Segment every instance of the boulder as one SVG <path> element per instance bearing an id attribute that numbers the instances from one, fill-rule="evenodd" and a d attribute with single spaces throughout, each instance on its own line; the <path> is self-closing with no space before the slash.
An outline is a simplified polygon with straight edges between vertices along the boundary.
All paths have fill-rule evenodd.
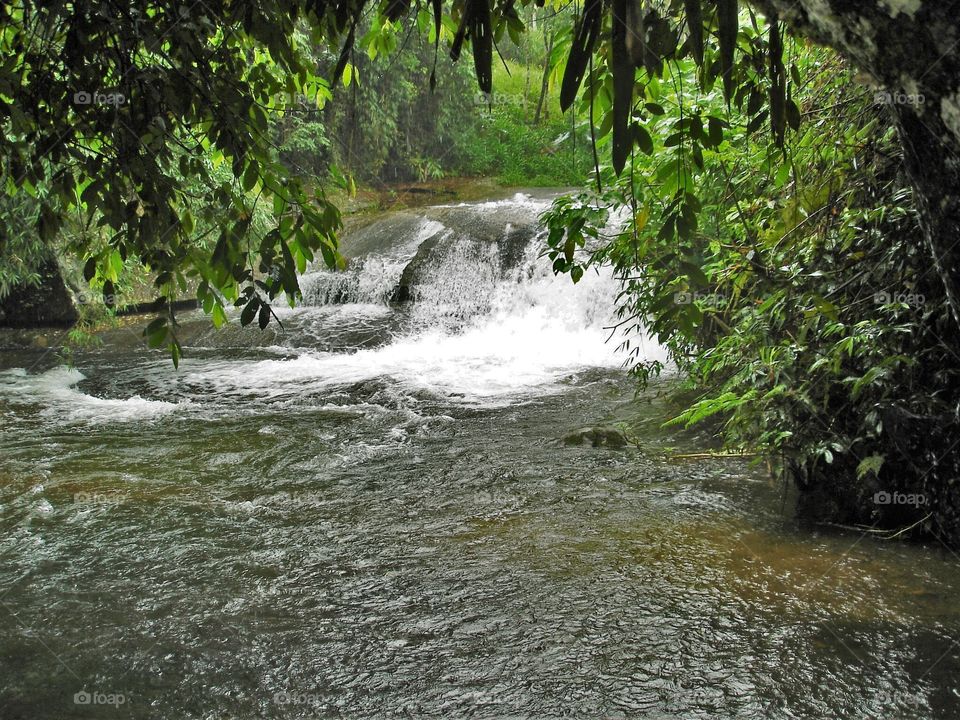
<path id="1" fill-rule="evenodd" d="M 631 444 L 623 432 L 616 428 L 600 426 L 583 428 L 567 434 L 563 439 L 564 445 L 571 446 L 581 445 L 588 443 L 593 447 L 624 448 Z"/>

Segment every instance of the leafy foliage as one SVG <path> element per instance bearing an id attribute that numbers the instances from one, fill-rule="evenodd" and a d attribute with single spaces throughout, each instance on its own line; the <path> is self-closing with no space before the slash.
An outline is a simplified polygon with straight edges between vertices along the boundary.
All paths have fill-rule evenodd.
<path id="1" fill-rule="evenodd" d="M 629 343 L 637 332 L 652 332 L 666 348 L 697 396 L 673 422 L 684 426 L 717 419 L 728 444 L 780 459 L 781 471 L 800 485 L 803 506 L 818 519 L 892 526 L 914 524 L 925 531 L 954 537 L 960 503 L 952 480 L 959 460 L 949 438 L 958 432 L 955 405 L 960 377 L 951 358 L 955 334 L 939 279 L 931 270 L 892 124 L 868 91 L 852 84 L 850 71 L 832 53 L 789 42 L 792 111 L 785 112 L 787 126 L 759 135 L 760 100 L 726 106 L 727 93 L 722 88 L 692 97 L 680 90 L 696 83 L 694 63 L 673 63 L 670 85 L 648 76 L 636 119 L 643 124 L 643 152 L 633 154 L 621 179 L 608 164 L 599 169 L 604 191 L 560 200 L 547 215 L 549 255 L 557 272 L 569 272 L 575 282 L 592 265 L 609 264 L 624 283 L 617 310 L 638 378 L 644 382 L 662 368 L 646 362 Z M 875 493 L 897 491 L 919 494 L 930 500 L 923 508 L 876 504 Z M 764 32 L 749 23 L 739 31 L 740 43 L 760 42 Z M 600 143 L 609 135 L 609 121 L 601 120 Z M 785 83 L 781 70 L 762 82 Z M 586 82 L 609 83 L 609 73 Z"/>
<path id="2" fill-rule="evenodd" d="M 438 0 L 428 8 L 387 0 L 368 8 L 366 2 L 257 2 L 189 4 L 168 0 L 145 5 L 97 2 L 77 6 L 28 2 L 0 7 L 0 43 L 6 60 L 0 67 L 0 158 L 5 168 L 7 195 L 30 194 L 40 202 L 36 228 L 42 243 L 51 244 L 71 211 L 82 215 L 88 231 L 78 234 L 71 249 L 85 258 L 85 277 L 113 296 L 115 252 L 124 263 L 131 257 L 154 274 L 157 294 L 168 299 L 195 286 L 198 299 L 216 322 L 224 322 L 228 305 L 242 307 L 241 322 L 269 323 L 272 303 L 281 295 L 293 304 L 298 296 L 297 272 L 318 256 L 329 266 L 337 266 L 336 235 L 340 213 L 296 156 L 305 149 L 327 150 L 319 133 L 311 149 L 303 133 L 283 134 L 283 118 L 299 101 L 322 107 L 341 80 L 355 91 L 363 82 L 354 51 L 359 46 L 370 58 L 395 52 L 407 15 L 415 20 L 407 27 L 432 34 L 435 55 L 445 40 L 455 60 L 468 40 L 472 48 L 477 82 L 483 92 L 492 90 L 493 48 L 507 36 L 516 41 L 527 28 L 514 0 L 454 0 L 446 7 Z M 561 90 L 561 105 L 570 105 L 586 72 L 591 121 L 595 99 L 613 103 L 611 88 L 598 86 L 612 61 L 608 45 L 599 68 L 594 67 L 593 50 L 603 24 L 612 21 L 599 0 L 587 5 L 573 32 L 562 34 L 554 49 L 569 49 Z M 643 15 L 633 14 L 625 36 L 635 63 L 652 76 L 662 71 L 663 61 L 688 54 L 675 25 L 652 4 Z M 700 19 L 720 37 L 720 67 L 704 55 L 703 78 L 709 84 L 722 73 L 729 91 L 736 73 L 746 89 L 757 84 L 747 69 L 761 57 L 755 42 L 735 69 L 729 27 L 737 2 L 723 3 Z M 150 344 L 168 347 L 176 363 L 181 352 L 172 313 L 148 326 Z M 624 124 L 630 117 L 619 93 L 615 120 L 619 160 L 626 152 Z M 269 231 L 253 237 L 250 227 L 263 202 L 273 219 Z M 619 87 L 632 93 L 626 66 L 621 64 Z M 644 143 L 644 130 L 632 129 L 628 138 Z M 231 171 L 227 180 L 214 173 L 223 165 Z M 430 154 L 413 149 L 410 158 L 430 158 Z M 317 72 L 332 65 L 328 83 Z M 377 146 L 364 132 L 363 147 Z M 396 129 L 381 121 L 386 136 Z M 435 57 L 430 86 L 436 85 Z"/>
<path id="3" fill-rule="evenodd" d="M 42 262 L 49 257 L 51 250 L 46 244 L 40 241 L 33 231 L 39 215 L 39 203 L 34 199 L 26 195 L 0 195 L 0 209 L 2 241 L 0 245 L 0 300 L 6 297 L 15 286 L 23 284 L 36 285 L 40 279 L 38 270 Z"/>
<path id="4" fill-rule="evenodd" d="M 204 3 L 192 6 L 171 2 L 144 6 L 107 3 L 3 5 L 0 17 L 4 61 L 0 82 L 0 149 L 5 169 L 7 195 L 29 194 L 40 203 L 36 230 L 42 242 L 52 243 L 70 209 L 84 214 L 88 228 L 72 249 L 87 258 L 85 278 L 99 282 L 107 296 L 113 294 L 112 264 L 134 256 L 154 273 L 157 293 L 170 298 L 193 282 L 206 309 L 223 318 L 226 304 L 243 305 L 245 321 L 253 311 L 263 320 L 270 317 L 270 303 L 282 293 L 292 300 L 299 293 L 295 271 L 318 255 L 335 265 L 338 212 L 319 189 L 309 194 L 304 182 L 278 161 L 269 131 L 269 115 L 281 111 L 290 98 L 301 94 L 323 103 L 327 90 L 306 50 L 307 38 L 296 32 L 295 20 L 311 10 L 298 4 L 270 5 Z M 181 352 L 171 314 L 147 327 L 151 346 L 168 346 L 176 363 Z M 252 244 L 249 230 L 259 202 L 271 207 L 274 227 Z M 338 32 L 346 22 L 331 9 L 314 17 L 315 39 Z M 196 231 L 199 225 L 208 225 L 215 241 L 208 251 Z M 228 180 L 214 172 L 223 164 L 231 170 Z M 185 177 L 193 180 L 193 193 L 184 184 Z"/>

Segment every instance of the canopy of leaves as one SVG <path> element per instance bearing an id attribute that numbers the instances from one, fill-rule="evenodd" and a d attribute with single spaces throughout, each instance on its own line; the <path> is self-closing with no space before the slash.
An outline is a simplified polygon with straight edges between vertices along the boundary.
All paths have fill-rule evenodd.
<path id="1" fill-rule="evenodd" d="M 158 296 L 171 298 L 190 287 L 217 324 L 226 321 L 226 305 L 242 306 L 241 322 L 266 325 L 272 318 L 271 303 L 281 294 L 293 303 L 299 295 L 297 272 L 317 257 L 335 267 L 339 213 L 309 171 L 291 173 L 290 152 L 283 163 L 270 129 L 271 119 L 294 104 L 306 101 L 321 107 L 330 96 L 330 82 L 353 79 L 352 53 L 362 19 L 372 29 L 363 36 L 364 47 L 388 54 L 395 48 L 398 23 L 410 14 L 438 48 L 446 42 L 454 60 L 469 41 L 479 89 L 490 92 L 495 51 L 507 35 L 516 40 L 525 29 L 514 0 L 433 0 L 426 6 L 405 0 L 318 2 L 227 2 L 73 3 L 24 1 L 0 6 L 0 156 L 8 196 L 28 194 L 38 202 L 36 229 L 42 243 L 51 243 L 71 214 L 84 230 L 71 237 L 71 249 L 86 260 L 84 276 L 108 296 L 114 295 L 117 263 L 136 261 L 153 272 Z M 759 88 L 771 42 L 737 34 L 737 1 L 648 4 L 607 4 L 597 0 L 587 3 L 574 26 L 556 46 L 566 54 L 561 104 L 571 104 L 585 76 L 588 107 L 599 106 L 601 135 L 610 127 L 614 135 L 614 166 L 619 172 L 633 145 L 649 146 L 649 133 L 636 118 L 634 100 L 642 86 L 660 76 L 667 61 L 691 54 L 702 67 L 701 80 L 707 87 L 721 77 L 728 102 L 763 105 Z M 176 362 L 181 354 L 172 313 L 147 328 L 152 346 L 168 346 Z M 316 48 L 328 48 L 337 59 L 330 78 L 320 78 Z M 777 130 L 791 103 L 778 95 L 770 105 Z M 263 204 L 273 220 L 259 233 L 252 225 Z M 718 37 L 717 50 L 703 40 L 706 33 Z M 637 86 L 635 68 L 642 68 L 646 78 Z"/>

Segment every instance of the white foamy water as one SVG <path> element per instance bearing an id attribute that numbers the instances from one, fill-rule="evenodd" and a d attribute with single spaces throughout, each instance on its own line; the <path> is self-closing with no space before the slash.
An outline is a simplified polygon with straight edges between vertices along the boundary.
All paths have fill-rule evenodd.
<path id="1" fill-rule="evenodd" d="M 179 407 L 178 403 L 147 399 L 134 395 L 128 398 L 104 398 L 84 393 L 76 387 L 86 376 L 74 368 L 58 367 L 39 374 L 29 374 L 21 368 L 0 372 L 0 398 L 12 404 L 42 405 L 41 414 L 46 417 L 67 422 L 81 421 L 90 423 L 123 422 L 148 419 L 168 414 Z"/>
<path id="2" fill-rule="evenodd" d="M 423 219 L 409 238 L 396 238 L 396 245 L 376 254 L 369 254 L 354 260 L 346 270 L 335 272 L 322 268 L 304 275 L 300 281 L 302 296 L 301 304 L 307 306 L 321 306 L 336 302 L 365 303 L 387 303 L 404 270 L 422 243 L 433 236 L 446 231 L 442 224 L 433 220 Z"/>
<path id="3" fill-rule="evenodd" d="M 535 219 L 546 207 L 545 202 L 521 196 L 506 200 L 446 207 L 445 224 L 426 218 L 387 216 L 381 226 L 370 225 L 364 238 L 373 241 L 348 273 L 312 272 L 303 280 L 324 303 L 346 296 L 354 300 L 337 305 L 323 304 L 282 311 L 287 329 L 277 337 L 283 344 L 235 354 L 228 347 L 187 350 L 178 372 L 165 359 L 131 368 L 118 378 L 99 378 L 106 391 L 88 395 L 76 386 L 85 378 L 79 371 L 60 368 L 33 376 L 21 370 L 0 375 L 0 397 L 43 405 L 45 417 L 96 422 L 155 418 L 189 405 L 192 413 L 212 416 L 273 403 L 304 403 L 321 408 L 333 393 L 375 379 L 392 397 L 428 394 L 458 405 L 502 405 L 561 391 L 569 379 L 591 368 L 618 368 L 626 358 L 615 350 L 624 337 L 610 339 L 619 284 L 608 271 L 588 271 L 576 286 L 567 275 L 555 276 L 547 259 L 538 256 L 543 246 L 542 230 L 538 236 Z M 630 346 L 643 348 L 642 359 L 666 361 L 666 352 L 651 340 L 632 336 Z M 410 302 L 390 305 L 387 301 L 408 267 Z M 326 341 L 337 332 L 349 340 L 331 344 Z M 240 341 L 250 329 L 226 337 Z M 150 400 L 132 392 L 146 392 Z"/>
<path id="4" fill-rule="evenodd" d="M 454 307 L 453 316 L 458 318 L 475 299 L 468 289 L 471 263 L 440 263 L 441 275 L 430 280 L 435 300 L 413 308 L 419 329 L 381 348 L 345 353 L 306 353 L 294 359 L 269 359 L 251 363 L 214 361 L 197 366 L 186 360 L 183 381 L 189 386 L 213 387 L 218 394 L 249 395 L 278 399 L 333 386 L 349 385 L 384 377 L 405 391 L 426 391 L 467 403 L 498 404 L 557 390 L 557 381 L 589 368 L 615 368 L 623 363 L 623 355 L 616 352 L 617 341 L 607 342 L 618 285 L 611 276 L 590 272 L 575 286 L 567 276 L 554 276 L 545 260 L 537 257 L 537 246 L 532 244 L 523 263 L 506 277 L 491 284 L 487 274 L 475 279 L 477 285 L 492 284 L 484 299 L 484 311 L 452 329 L 449 307 Z M 665 352 L 654 342 L 635 337 L 632 342 L 646 345 L 645 358 L 665 360 Z M 440 291 L 444 286 L 450 289 L 445 296 Z"/>

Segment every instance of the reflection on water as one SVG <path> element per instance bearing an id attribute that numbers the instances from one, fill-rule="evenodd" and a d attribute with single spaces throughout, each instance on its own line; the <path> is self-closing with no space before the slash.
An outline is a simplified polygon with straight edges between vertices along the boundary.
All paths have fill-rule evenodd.
<path id="1" fill-rule="evenodd" d="M 653 450 L 668 445 L 699 447 L 702 439 L 655 430 L 667 412 L 652 391 L 637 399 L 602 340 L 602 278 L 562 303 L 548 277 L 507 268 L 480 315 L 452 328 L 446 318 L 427 325 L 415 311 L 359 304 L 301 309 L 284 315 L 285 333 L 215 333 L 188 322 L 192 348 L 178 373 L 119 330 L 70 370 L 37 351 L 0 353 L 0 581 L 0 718 L 452 718 L 950 718 L 960 716 L 960 575 L 957 558 L 941 547 L 914 547 L 798 527 L 781 512 L 781 490 L 738 460 L 666 462 Z M 574 428 L 618 423 L 649 452 L 567 447 L 557 440 Z"/>

